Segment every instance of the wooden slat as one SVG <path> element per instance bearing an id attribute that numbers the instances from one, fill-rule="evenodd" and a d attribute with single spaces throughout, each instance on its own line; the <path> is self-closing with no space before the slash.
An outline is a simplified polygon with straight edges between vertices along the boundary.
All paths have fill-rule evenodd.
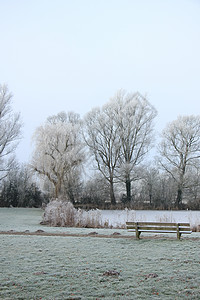
<path id="1" fill-rule="evenodd" d="M 166 227 L 168 228 L 160 227 L 161 228 L 155 227 L 141 227 L 143 228 L 138 228 L 139 233 L 140 232 L 147 231 L 156 231 L 158 232 L 162 230 L 163 231 L 177 232 L 177 229 L 176 228 Z M 136 231 L 136 228 L 134 227 L 128 227 L 126 228 L 130 231 Z"/>
<path id="2" fill-rule="evenodd" d="M 138 225 L 142 225 L 141 226 L 145 225 L 149 226 L 147 225 L 160 226 L 175 226 L 178 224 L 176 223 L 162 222 L 138 222 Z"/>
<path id="3" fill-rule="evenodd" d="M 175 223 L 163 222 L 165 223 L 161 222 L 126 222 L 126 225 L 134 225 L 132 226 L 141 225 L 151 225 L 158 226 L 156 225 L 161 226 L 177 226 L 177 224 L 179 224 L 179 227 L 186 226 L 190 227 L 190 224 L 189 223 Z"/>
<path id="4" fill-rule="evenodd" d="M 177 229 L 176 227 L 172 227 L 168 226 L 167 227 L 163 226 L 150 226 L 152 227 L 148 226 L 138 226 L 138 231 L 149 230 L 155 230 L 160 231 L 158 230 L 169 231 L 175 231 L 176 233 Z"/>
<path id="5" fill-rule="evenodd" d="M 137 223 L 135 222 L 126 222 L 126 225 L 135 225 Z"/>
<path id="6" fill-rule="evenodd" d="M 169 223 L 153 222 L 126 222 L 127 225 L 134 225 L 135 227 L 136 223 L 138 225 L 142 225 L 142 226 L 144 225 L 149 226 L 147 225 L 162 226 L 177 226 L 177 223 Z"/>
<path id="7" fill-rule="evenodd" d="M 174 231 L 166 230 L 137 230 L 140 232 L 147 232 L 152 233 L 150 232 L 155 233 L 175 233 L 178 231 L 173 230 Z M 184 232 L 180 231 L 179 232 L 182 234 L 190 234 L 193 232 L 191 231 L 182 231 Z M 135 229 L 133 229 L 128 232 L 135 232 Z"/>
<path id="8" fill-rule="evenodd" d="M 177 233 L 177 231 L 172 230 L 174 231 L 168 230 L 139 230 L 139 232 L 143 232 L 156 233 Z"/>
<path id="9" fill-rule="evenodd" d="M 184 231 L 190 231 L 192 230 L 188 227 L 189 228 L 185 228 L 179 227 L 179 231 L 181 232 L 182 231 L 186 232 Z"/>

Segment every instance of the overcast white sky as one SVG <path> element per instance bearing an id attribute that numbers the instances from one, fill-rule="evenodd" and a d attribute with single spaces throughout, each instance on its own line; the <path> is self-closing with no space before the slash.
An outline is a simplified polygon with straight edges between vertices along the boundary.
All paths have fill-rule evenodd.
<path id="1" fill-rule="evenodd" d="M 7 83 L 10 90 L 14 95 L 13 100 L 13 107 L 16 112 L 20 112 L 24 123 L 23 133 L 24 137 L 20 144 L 17 152 L 18 158 L 21 162 L 28 162 L 31 157 L 31 138 L 36 128 L 45 122 L 46 118 L 61 111 L 75 111 L 82 116 L 93 107 L 103 105 L 120 87 L 130 92 L 138 91 L 147 95 L 148 100 L 154 105 L 158 112 L 158 116 L 156 120 L 156 129 L 159 133 L 167 124 L 181 114 L 200 114 L 200 0 L 72 0 L 0 0 L 0 84 Z"/>

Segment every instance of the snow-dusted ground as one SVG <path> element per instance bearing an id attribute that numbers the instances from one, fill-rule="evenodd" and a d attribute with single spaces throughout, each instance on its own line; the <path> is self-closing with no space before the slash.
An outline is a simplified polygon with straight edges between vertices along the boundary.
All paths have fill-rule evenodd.
<path id="1" fill-rule="evenodd" d="M 107 300 L 114 299 L 124 300 L 135 299 L 139 300 L 148 299 L 176 300 L 189 299 L 199 299 L 200 290 L 199 285 L 200 280 L 199 263 L 200 233 L 193 233 L 188 237 L 184 237 L 180 242 L 176 237 L 168 239 L 143 238 L 139 241 L 127 238 L 102 238 L 86 236 L 75 237 L 15 235 L 0 235 L 0 299 L 8 300 L 21 299 L 50 300 L 73 299 L 86 300 L 103 299 Z M 64 228 L 40 226 L 43 211 L 38 209 L 1 209 L 0 211 L 0 231 L 6 230 L 23 231 L 28 230 L 32 232 L 42 229 L 47 232 L 88 233 L 95 230 L 90 228 Z M 132 212 L 104 211 L 102 217 L 105 222 L 109 221 L 114 225 L 118 225 L 130 218 L 136 217 L 146 221 L 156 220 L 167 215 L 156 212 L 148 215 L 143 211 Z M 99 233 L 110 234 L 114 231 L 119 231 L 122 235 L 132 234 L 123 229 L 94 229 Z M 183 215 L 181 221 L 188 221 L 187 217 L 199 217 L 198 212 L 192 216 L 190 212 L 184 212 L 189 215 Z M 112 270 L 118 272 L 119 276 L 105 276 Z"/>
<path id="2" fill-rule="evenodd" d="M 5 300 L 24 299 L 59 300 L 64 299 L 89 300 L 102 299 L 109 300 L 113 299 L 124 300 L 130 300 L 135 299 L 139 300 L 150 299 L 170 300 L 199 299 L 200 289 L 199 255 L 200 239 L 184 238 L 180 242 L 176 239 L 140 239 L 142 240 L 119 238 L 121 239 L 90 237 L 28 236 L 0 235 L 0 299 Z M 105 273 L 111 270 L 119 272 L 119 276 L 106 276 Z"/>

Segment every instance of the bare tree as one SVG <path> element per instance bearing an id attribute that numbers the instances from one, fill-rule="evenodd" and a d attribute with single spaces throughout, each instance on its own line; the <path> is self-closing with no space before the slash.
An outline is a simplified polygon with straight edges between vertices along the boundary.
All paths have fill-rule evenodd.
<path id="1" fill-rule="evenodd" d="M 16 164 L 15 168 L 14 168 L 9 172 L 8 176 L 1 181 L 0 205 L 0 206 L 4 207 L 8 207 L 12 206 L 17 207 L 41 207 L 44 200 L 45 202 L 45 198 L 39 189 L 33 177 L 33 173 L 32 173 L 27 165 L 22 165 Z"/>
<path id="2" fill-rule="evenodd" d="M 158 189 L 157 188 L 159 181 L 160 174 L 159 173 L 158 169 L 157 169 L 154 167 L 150 167 L 146 166 L 145 170 L 144 168 L 144 173 L 142 177 L 143 181 L 144 196 L 143 196 L 146 201 L 149 202 L 149 203 L 152 208 L 155 202 L 156 194 Z"/>
<path id="3" fill-rule="evenodd" d="M 152 140 L 153 119 L 156 117 L 156 111 L 152 105 L 143 97 L 139 93 L 133 94 L 128 94 L 124 91 L 120 89 L 116 94 L 109 102 L 100 109 L 100 108 L 93 109 L 85 118 L 86 130 L 87 134 L 85 138 L 86 142 L 94 156 L 99 170 L 110 184 L 110 197 L 113 204 L 115 203 L 114 188 L 114 180 L 125 182 L 127 194 L 127 200 L 131 201 L 131 183 L 136 177 L 136 168 L 142 161 L 149 150 Z"/>
<path id="4" fill-rule="evenodd" d="M 14 163 L 14 157 L 13 155 L 16 148 L 21 137 L 21 130 L 22 124 L 20 120 L 20 113 L 13 113 L 11 108 L 12 94 L 10 94 L 6 85 L 0 85 L 0 180 L 7 176 L 8 172 L 11 170 Z"/>
<path id="5" fill-rule="evenodd" d="M 200 160 L 198 159 L 197 161 L 196 159 L 193 165 L 188 167 L 188 170 L 185 176 L 185 181 L 187 184 L 184 192 L 184 196 L 187 200 L 187 204 L 190 208 L 191 209 L 200 209 Z"/>
<path id="6" fill-rule="evenodd" d="M 109 189 L 110 189 L 109 184 L 109 182 L 104 178 L 100 172 L 91 175 L 90 179 L 88 179 L 85 183 L 83 187 L 82 194 L 81 202 L 85 204 L 90 204 L 92 208 L 93 207 L 105 207 L 105 205 L 108 199 Z"/>
<path id="7" fill-rule="evenodd" d="M 130 202 L 131 200 L 131 182 L 137 178 L 137 168 L 139 164 L 143 161 L 146 155 L 151 148 L 153 140 L 153 121 L 157 113 L 154 107 L 139 93 L 131 93 L 129 94 L 122 90 L 119 90 L 113 99 L 115 101 L 119 104 L 117 106 L 118 110 L 115 113 L 115 120 L 116 120 L 121 147 L 120 160 L 120 168 L 119 172 L 120 178 L 126 185 L 127 201 Z"/>
<path id="8" fill-rule="evenodd" d="M 34 136 L 35 144 L 36 144 L 31 166 L 41 177 L 47 178 L 52 184 L 54 188 L 54 196 L 56 198 L 64 192 L 67 185 L 72 184 L 69 179 L 73 178 L 72 174 L 75 174 L 80 167 L 84 159 L 83 146 L 81 142 L 80 131 L 80 120 L 78 115 L 74 113 L 67 113 L 62 112 L 57 115 L 48 118 L 45 124 L 37 129 Z M 71 199 L 73 203 L 75 199 Z M 71 189 L 70 194 L 71 196 Z"/>
<path id="9" fill-rule="evenodd" d="M 195 116 L 180 116 L 174 121 L 168 124 L 162 135 L 162 140 L 159 147 L 159 151 L 161 156 L 159 161 L 161 165 L 172 177 L 175 181 L 177 185 L 177 189 L 176 204 L 177 208 L 181 208 L 183 195 L 183 191 L 187 186 L 187 173 L 190 167 L 195 165 L 200 158 L 200 116 Z"/>
<path id="10" fill-rule="evenodd" d="M 114 191 L 114 183 L 115 171 L 117 167 L 119 160 L 120 150 L 120 146 L 118 132 L 119 128 L 116 126 L 114 108 L 112 103 L 108 103 L 101 108 L 97 108 L 93 109 L 86 115 L 84 125 L 85 123 L 85 128 L 84 137 L 85 141 L 91 152 L 94 156 L 98 169 L 109 183 L 110 187 L 110 199 L 112 204 L 115 204 L 116 202 Z"/>
<path id="11" fill-rule="evenodd" d="M 174 182 L 167 172 L 160 170 L 157 166 L 157 162 L 153 161 L 151 166 L 150 162 L 144 166 L 143 167 L 142 181 L 141 187 L 142 185 L 141 201 L 146 204 L 150 207 L 155 209 L 171 209 L 174 201 L 175 197 L 176 190 Z"/>

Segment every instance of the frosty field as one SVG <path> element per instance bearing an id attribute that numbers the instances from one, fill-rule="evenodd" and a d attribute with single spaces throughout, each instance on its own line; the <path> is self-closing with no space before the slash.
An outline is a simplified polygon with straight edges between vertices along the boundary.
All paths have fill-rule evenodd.
<path id="1" fill-rule="evenodd" d="M 176 240 L 176 235 L 164 236 L 157 238 L 145 235 L 140 241 L 136 240 L 134 235 L 124 230 L 104 229 L 94 230 L 99 234 L 106 234 L 111 237 L 85 236 L 55 236 L 0 234 L 0 299 L 100 299 L 199 299 L 200 289 L 200 233 L 193 233 L 188 236 L 184 236 L 181 241 Z M 40 229 L 50 233 L 63 232 L 86 234 L 95 229 L 59 228 L 42 227 L 38 224 L 41 217 L 41 211 L 37 210 L 12 210 L 0 209 L 0 231 L 7 230 L 26 231 L 34 232 Z M 110 270 L 116 270 L 120 275 L 108 275 Z M 122 235 L 115 237 L 111 234 L 116 231 Z"/>

